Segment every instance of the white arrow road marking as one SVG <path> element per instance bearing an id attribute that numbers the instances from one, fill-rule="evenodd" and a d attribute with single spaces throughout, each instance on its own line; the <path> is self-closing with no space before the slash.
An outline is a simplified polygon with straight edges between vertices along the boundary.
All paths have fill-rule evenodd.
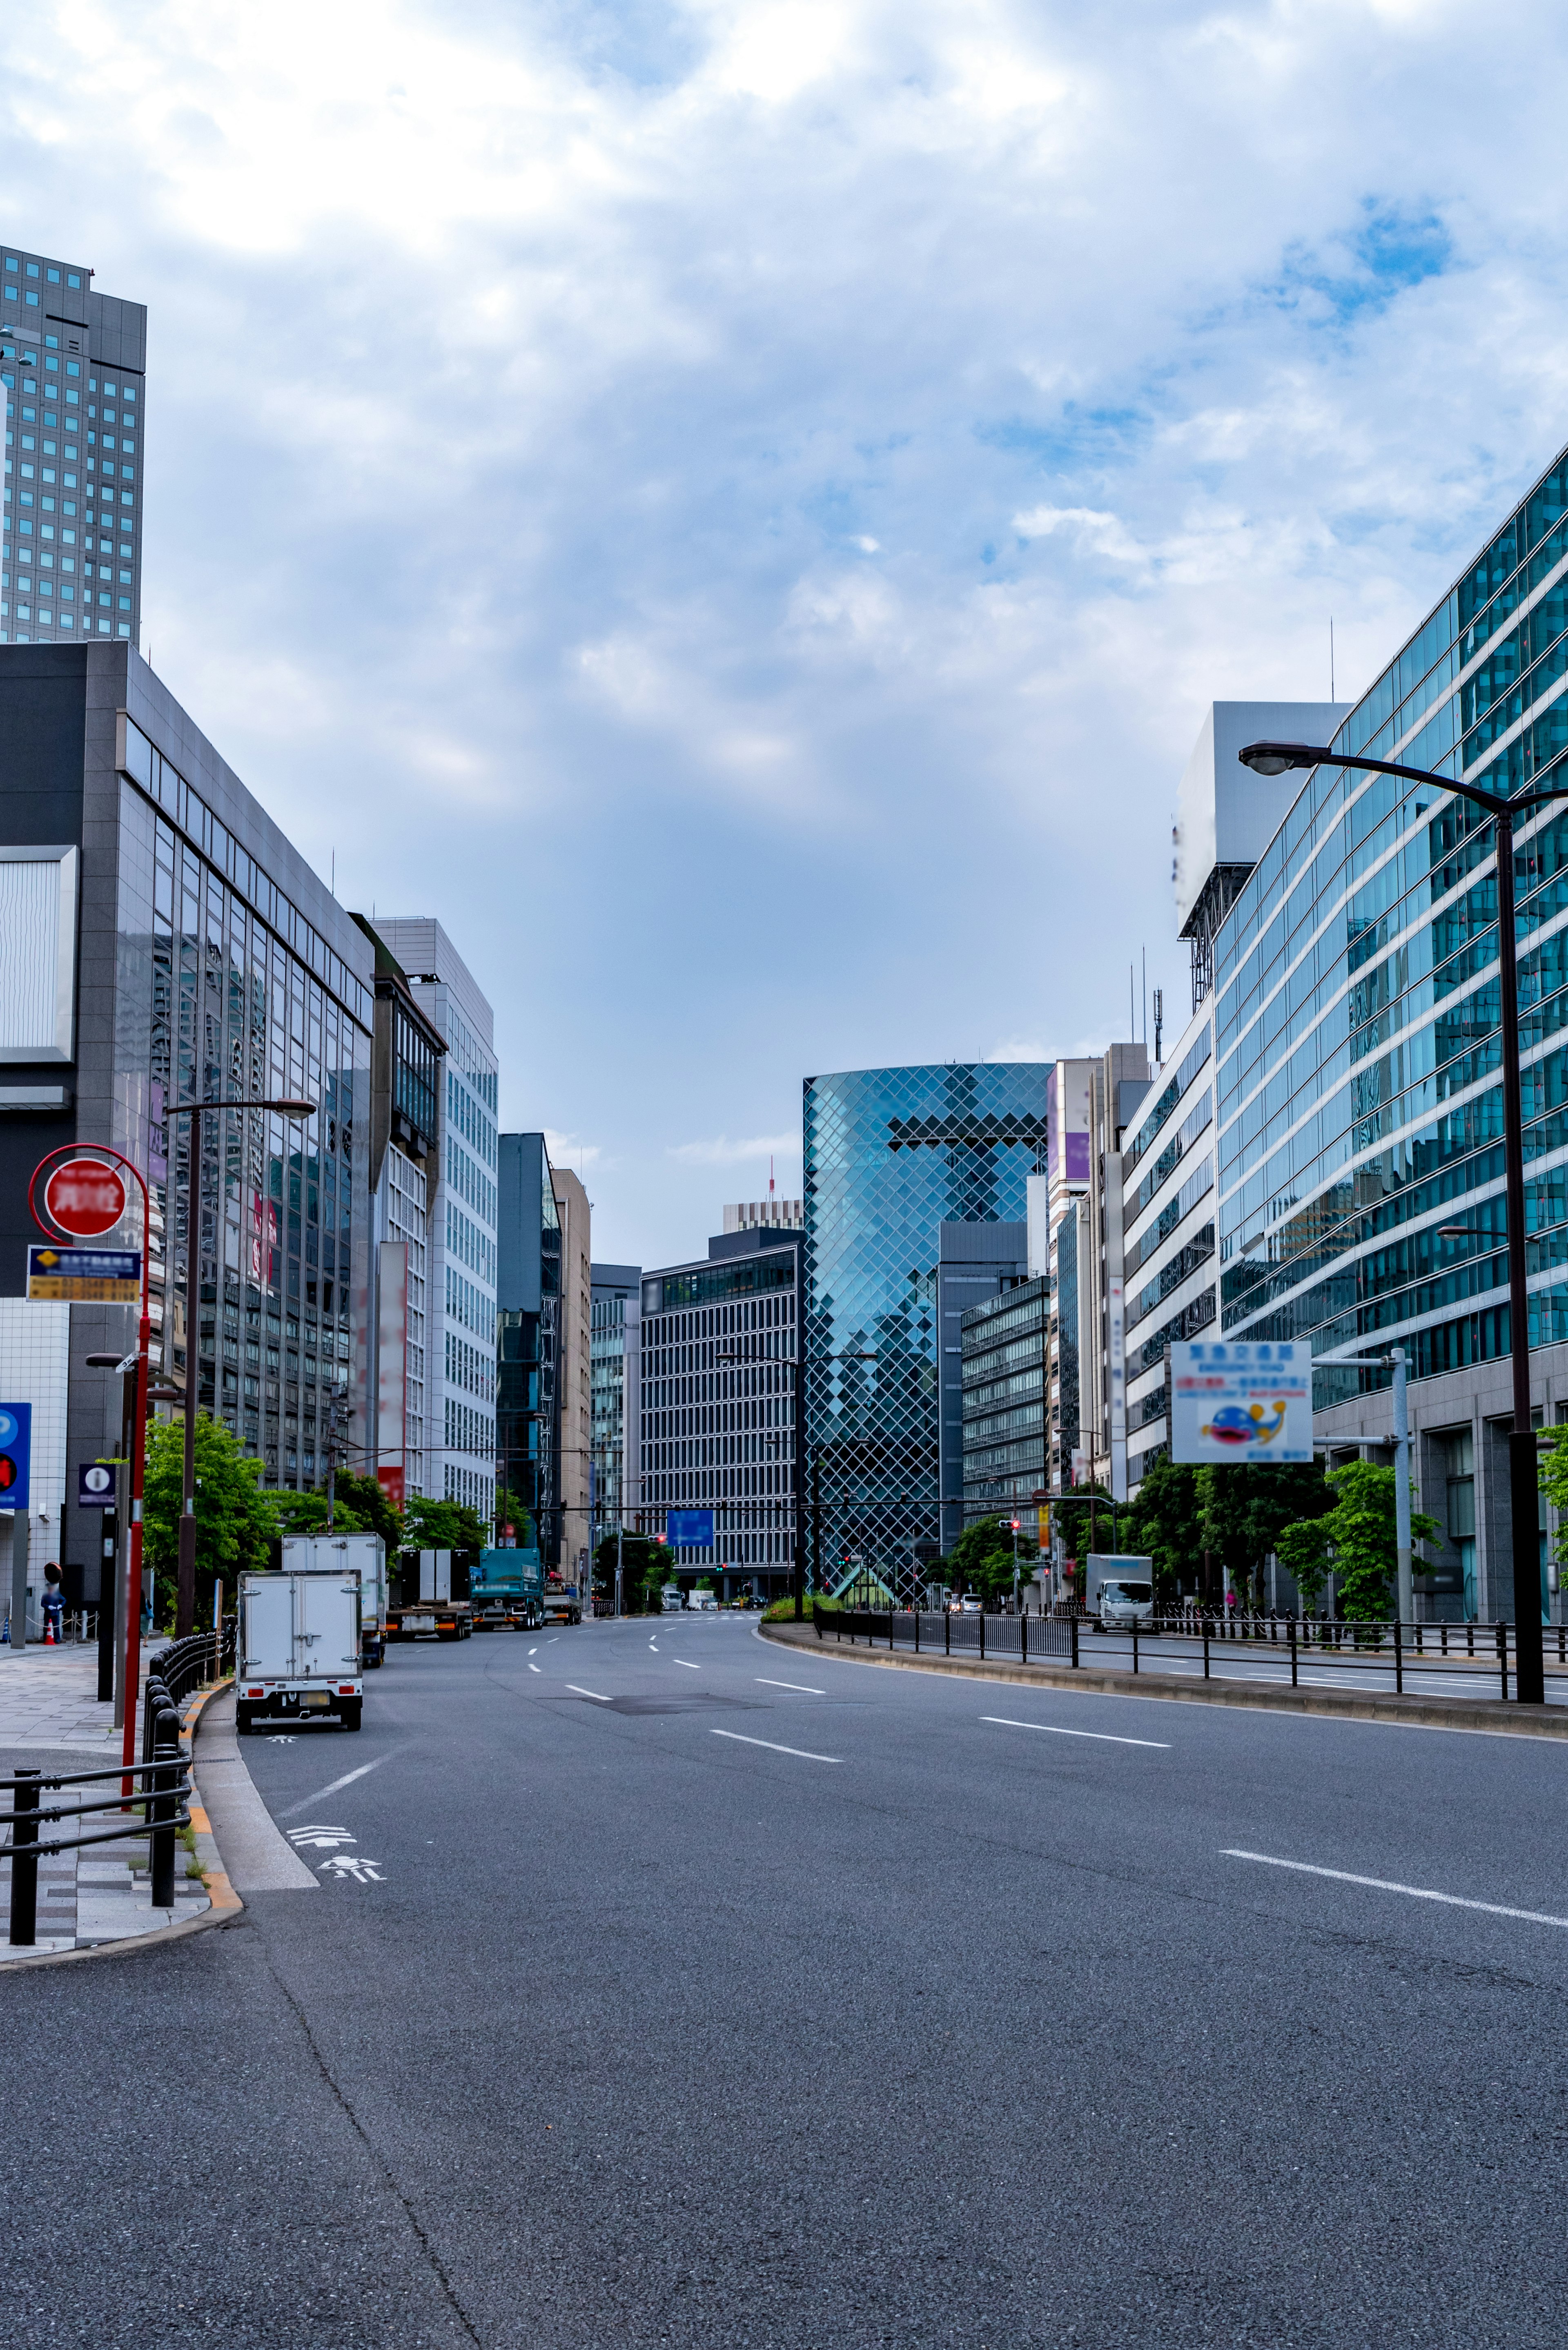
<path id="1" fill-rule="evenodd" d="M 825 1691 L 805 1685 L 789 1683 L 760 1676 L 754 1678 L 760 1685 L 770 1686 L 813 1694 L 825 1694 Z"/>
<path id="2" fill-rule="evenodd" d="M 998 1726 L 1008 1726 L 1108 1742 L 1169 1751 L 1169 1742 L 1156 1742 L 1106 1733 L 1099 1733 L 1035 1722 L 1029 1722 L 997 1717 L 981 1717 L 981 1721 Z"/>
<path id="3" fill-rule="evenodd" d="M 726 1731 L 715 1729 L 710 1733 L 740 1742 L 744 1742 L 800 1759 L 806 1759 L 826 1763 L 842 1763 L 843 1758 L 829 1757 Z"/>
<path id="4" fill-rule="evenodd" d="M 288 1839 L 296 1847 L 330 1849 L 358 1842 L 353 1833 L 341 1826 L 319 1824 L 305 1825 L 287 1831 Z"/>
<path id="5" fill-rule="evenodd" d="M 268 1742 L 284 1743 L 293 1743 L 297 1742 L 293 1734 L 269 1734 Z"/>
<path id="6" fill-rule="evenodd" d="M 1432 1902 L 1568 1930 L 1568 1918 L 1513 1907 L 1485 1902 L 1435 1890 L 1234 1848 L 1221 1848 L 1221 1856 Z"/>
<path id="7" fill-rule="evenodd" d="M 566 1685 L 573 1693 L 581 1694 L 596 1701 L 607 1703 L 613 1701 L 610 1698 L 600 1693 L 590 1691 L 576 1685 Z"/>

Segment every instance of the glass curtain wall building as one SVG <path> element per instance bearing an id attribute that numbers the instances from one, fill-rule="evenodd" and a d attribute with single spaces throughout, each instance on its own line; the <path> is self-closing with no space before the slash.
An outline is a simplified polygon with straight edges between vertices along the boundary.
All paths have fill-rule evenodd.
<path id="1" fill-rule="evenodd" d="M 88 635 L 137 643 L 140 636 L 143 452 L 146 418 L 146 307 L 93 292 L 90 269 L 18 249 L 0 251 L 0 376 L 6 404 L 6 477 L 0 570 L 0 643 L 78 641 Z"/>
<path id="2" fill-rule="evenodd" d="M 406 975 L 414 1001 L 446 1043 L 437 1180 L 431 1188 L 428 1214 L 426 1377 L 427 1416 L 426 1473 L 434 1496 L 467 1503 L 487 1523 L 493 1515 L 497 1449 L 496 1386 L 497 1370 L 498 1082 L 492 1008 L 441 925 L 431 918 L 377 918 L 374 927 Z"/>
<path id="3" fill-rule="evenodd" d="M 1028 1176 L 1045 1168 L 1047 1064 L 929 1066 L 833 1074 L 805 1079 L 804 1093 L 806 1464 L 812 1506 L 813 1572 L 832 1590 L 868 1577 L 903 1598 L 919 1590 L 941 1547 L 938 1298 L 939 1229 L 944 1222 L 1026 1222 Z"/>
<path id="4" fill-rule="evenodd" d="M 1529 1333 L 1511 1331 L 1506 1281 L 1494 833 L 1483 812 L 1440 790 L 1325 764 L 1314 772 L 1217 934 L 1214 971 L 1215 1158 L 1223 1336 L 1311 1340 L 1320 1439 L 1332 1447 L 1379 1445 L 1389 1437 L 1388 1368 L 1376 1358 L 1396 1343 L 1408 1352 L 1421 1502 L 1449 1530 L 1440 1571 L 1427 1597 L 1436 1612 L 1513 1616 L 1505 1457 L 1511 1343 L 1529 1339 L 1538 1409 L 1555 1417 L 1568 1385 L 1568 801 L 1520 826 L 1515 847 L 1531 1300 Z M 1474 780 L 1505 797 L 1562 775 L 1568 745 L 1568 456 L 1554 463 L 1343 723 L 1334 745 Z"/>
<path id="5" fill-rule="evenodd" d="M 591 1443 L 594 1471 L 594 1540 L 622 1523 L 628 1500 L 627 1420 L 627 1363 L 638 1346 L 641 1267 L 596 1263 L 592 1266 L 590 1353 Z"/>

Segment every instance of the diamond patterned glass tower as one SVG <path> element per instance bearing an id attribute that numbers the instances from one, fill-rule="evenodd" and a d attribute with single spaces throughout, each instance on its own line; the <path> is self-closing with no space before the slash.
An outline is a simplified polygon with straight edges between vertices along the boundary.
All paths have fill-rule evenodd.
<path id="1" fill-rule="evenodd" d="M 940 1223 L 1024 1219 L 1027 1176 L 1045 1163 L 1047 1064 L 933 1066 L 863 1071 L 807 1078 L 804 1097 L 806 1472 L 814 1580 L 832 1591 L 863 1581 L 906 1598 L 923 1584 L 925 1565 L 939 1555 L 939 1346 L 935 1299 Z"/>

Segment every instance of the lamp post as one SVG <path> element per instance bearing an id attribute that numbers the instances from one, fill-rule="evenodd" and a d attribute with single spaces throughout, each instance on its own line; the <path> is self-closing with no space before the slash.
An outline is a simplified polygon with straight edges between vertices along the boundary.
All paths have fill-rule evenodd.
<path id="1" fill-rule="evenodd" d="M 1327 765 L 1385 774 L 1466 798 L 1490 812 L 1494 821 L 1497 871 L 1506 1206 L 1513 1423 L 1509 1450 L 1516 1657 L 1516 1699 L 1521 1703 L 1544 1703 L 1544 1673 L 1539 1589 L 1539 1484 L 1535 1440 L 1531 1420 L 1521 1090 L 1518 1013 L 1513 853 L 1513 818 L 1568 795 L 1568 783 L 1508 798 L 1429 771 L 1321 746 L 1262 741 L 1241 749 L 1240 761 L 1256 774 L 1272 776 L 1294 769 Z"/>
<path id="2" fill-rule="evenodd" d="M 275 1113 L 303 1122 L 316 1114 L 317 1103 L 301 1099 L 247 1097 L 210 1099 L 199 1103 L 171 1105 L 168 1118 L 188 1117 L 191 1120 L 186 1189 L 186 1243 L 185 1358 L 182 1503 L 179 1539 L 176 1638 L 187 1637 L 194 1626 L 196 1533 L 194 1456 L 199 1383 L 200 1216 L 201 1121 L 205 1112 L 253 1109 Z"/>

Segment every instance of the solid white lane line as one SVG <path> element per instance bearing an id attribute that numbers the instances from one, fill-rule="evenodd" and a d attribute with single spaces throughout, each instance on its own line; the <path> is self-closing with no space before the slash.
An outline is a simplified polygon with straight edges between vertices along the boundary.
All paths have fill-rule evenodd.
<path id="1" fill-rule="evenodd" d="M 527 1669 L 534 1671 L 537 1674 L 543 1670 L 535 1664 L 530 1662 Z"/>
<path id="2" fill-rule="evenodd" d="M 1170 1742 L 1151 1741 L 1039 1723 L 1016 1721 L 997 1717 L 981 1717 L 981 1721 L 1000 1726 L 1016 1727 L 1084 1739 L 1169 1751 Z"/>
<path id="3" fill-rule="evenodd" d="M 278 1817 L 287 1817 L 352 1783 L 378 1767 L 391 1756 L 384 1755 L 355 1769 L 279 1814 Z"/>
<path id="4" fill-rule="evenodd" d="M 566 1685 L 573 1693 L 581 1694 L 597 1701 L 607 1703 L 612 1701 L 610 1698 L 600 1693 L 589 1691 L 576 1685 Z"/>
<path id="5" fill-rule="evenodd" d="M 671 1661 L 687 1669 L 700 1669 L 700 1666 L 684 1659 L 675 1659 Z"/>
<path id="6" fill-rule="evenodd" d="M 825 1694 L 825 1690 L 817 1690 L 807 1685 L 794 1684 L 759 1676 L 754 1678 L 760 1685 L 771 1686 L 812 1694 Z"/>
<path id="7" fill-rule="evenodd" d="M 744 1742 L 800 1759 L 806 1759 L 826 1763 L 840 1763 L 844 1759 L 826 1756 L 726 1731 L 715 1729 L 710 1733 L 739 1742 Z"/>
<path id="8" fill-rule="evenodd" d="M 1508 1906 L 1495 1904 L 1350 1872 L 1346 1872 L 1235 1848 L 1221 1848 L 1221 1856 L 1388 1892 L 1447 1906 L 1453 1906 L 1517 1920 L 1568 1929 L 1568 1918 Z"/>

